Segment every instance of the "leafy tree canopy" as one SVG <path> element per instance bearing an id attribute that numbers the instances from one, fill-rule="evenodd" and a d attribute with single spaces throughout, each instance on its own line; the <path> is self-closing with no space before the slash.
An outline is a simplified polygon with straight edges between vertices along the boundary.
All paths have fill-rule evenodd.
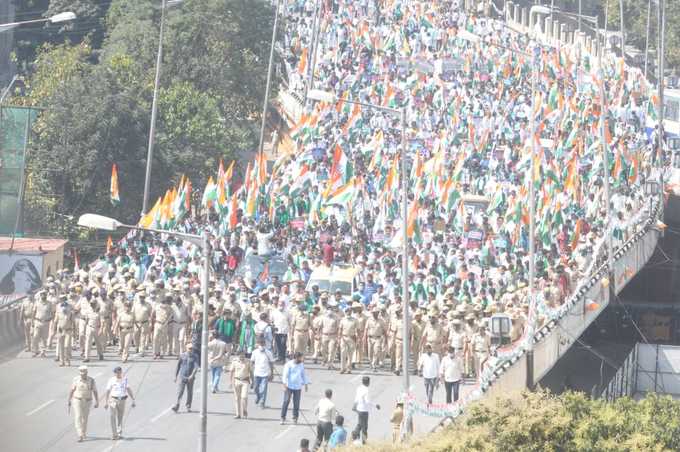
<path id="1" fill-rule="evenodd" d="M 402 445 L 375 445 L 358 449 L 364 451 L 417 451 L 424 452 L 447 451 L 465 452 L 470 451 L 499 452 L 512 451 L 555 451 L 566 452 L 589 451 L 612 452 L 677 451 L 680 443 L 680 401 L 675 401 L 669 396 L 650 395 L 638 402 L 628 398 L 623 398 L 611 403 L 601 400 L 591 400 L 581 393 L 566 393 L 558 396 L 540 392 L 517 394 L 492 401 L 486 400 L 471 406 L 467 413 L 450 426 L 439 432 L 419 438 Z"/>
<path id="2" fill-rule="evenodd" d="M 86 212 L 97 212 L 135 223 L 141 211 L 160 18 L 160 1 L 140 0 L 112 0 L 101 23 L 104 30 L 100 48 L 90 39 L 60 44 L 45 44 L 40 48 L 27 76 L 23 98 L 13 98 L 13 103 L 44 107 L 35 128 L 29 156 L 29 176 L 26 195 L 26 222 L 36 232 L 73 232 L 64 228 L 66 218 Z M 200 188 L 215 170 L 220 159 L 227 161 L 256 148 L 264 88 L 273 11 L 267 2 L 243 0 L 184 0 L 180 6 L 166 9 L 165 35 L 150 197 L 150 204 L 184 173 Z M 103 4 L 92 0 L 53 0 L 50 6 L 62 10 L 78 10 L 95 16 L 101 12 L 91 6 Z M 109 201 L 110 170 L 113 163 L 118 165 L 121 204 L 114 208 Z"/>

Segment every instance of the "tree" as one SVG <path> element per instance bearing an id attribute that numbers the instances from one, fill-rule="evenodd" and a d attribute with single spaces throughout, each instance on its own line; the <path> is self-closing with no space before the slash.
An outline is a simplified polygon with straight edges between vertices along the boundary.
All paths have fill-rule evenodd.
<path id="1" fill-rule="evenodd" d="M 160 13 L 158 1 L 112 0 L 105 22 L 106 34 L 100 49 L 93 48 L 88 39 L 78 44 L 46 45 L 40 50 L 28 76 L 26 94 L 21 100 L 25 105 L 39 105 L 46 108 L 38 121 L 28 163 L 31 176 L 27 185 L 27 224 L 42 232 L 71 232 L 60 227 L 64 218 L 75 217 L 85 212 L 108 214 L 129 222 L 138 221 L 142 203 L 152 96 L 153 92 Z M 180 7 L 168 8 L 151 183 L 150 204 L 184 174 L 190 177 L 195 187 L 201 187 L 216 168 L 220 159 L 227 161 L 256 148 L 273 12 L 268 3 L 239 0 L 185 0 Z M 113 163 L 118 165 L 121 204 L 114 209 L 109 202 L 110 171 Z"/>
<path id="2" fill-rule="evenodd" d="M 669 397 L 650 394 L 639 402 L 628 398 L 622 398 L 612 402 L 588 399 L 583 393 L 566 393 L 558 396 L 539 391 L 534 393 L 517 394 L 492 400 L 484 400 L 472 405 L 465 414 L 450 426 L 441 431 L 398 446 L 371 446 L 368 451 L 410 451 L 417 450 L 422 452 L 449 451 L 463 452 L 472 451 L 600 451 L 607 452 L 676 451 L 680 442 L 680 402 Z"/>

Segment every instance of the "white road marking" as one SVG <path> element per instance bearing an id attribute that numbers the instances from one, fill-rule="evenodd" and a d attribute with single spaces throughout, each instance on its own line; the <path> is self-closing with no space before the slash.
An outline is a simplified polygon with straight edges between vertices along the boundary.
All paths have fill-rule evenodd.
<path id="1" fill-rule="evenodd" d="M 168 407 L 159 414 L 150 420 L 151 423 L 154 423 L 162 417 L 169 413 L 172 407 Z"/>
<path id="2" fill-rule="evenodd" d="M 39 406 L 33 410 L 27 413 L 26 412 L 26 416 L 30 416 L 36 413 L 46 407 L 55 402 L 55 401 L 56 400 L 52 399 Z"/>
<path id="3" fill-rule="evenodd" d="M 95 379 L 101 376 L 102 376 L 102 374 L 104 373 L 101 372 L 97 373 L 93 375 L 90 376 L 94 379 Z"/>
<path id="4" fill-rule="evenodd" d="M 358 382 L 362 377 L 362 375 L 358 375 L 354 376 L 354 377 L 350 379 L 350 382 L 355 383 L 353 382 Z"/>
<path id="5" fill-rule="evenodd" d="M 293 428 L 293 425 L 290 425 L 288 428 L 281 432 L 277 435 L 276 435 L 274 439 L 276 440 L 281 438 L 282 437 L 287 433 Z"/>

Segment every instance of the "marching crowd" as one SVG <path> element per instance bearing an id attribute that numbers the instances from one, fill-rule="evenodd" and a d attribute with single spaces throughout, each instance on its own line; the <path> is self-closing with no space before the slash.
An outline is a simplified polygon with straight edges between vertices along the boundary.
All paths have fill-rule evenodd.
<path id="1" fill-rule="evenodd" d="M 247 389 L 253 384 L 258 405 L 265 405 L 274 363 L 286 363 L 283 372 L 287 390 L 281 417 L 284 423 L 291 400 L 296 421 L 300 392 L 308 378 L 299 367 L 305 357 L 342 373 L 388 369 L 399 375 L 404 358 L 415 364 L 410 369 L 424 377 L 429 403 L 438 381 L 446 383 L 446 403 L 456 402 L 462 378 L 478 378 L 494 352 L 489 331 L 489 316 L 505 313 L 511 320 L 510 341 L 520 340 L 531 317 L 528 296 L 528 184 L 536 184 L 536 323 L 545 322 L 565 301 L 598 257 L 595 252 L 607 233 L 603 184 L 605 171 L 612 184 L 612 233 L 617 247 L 639 226 L 636 214 L 645 208 L 641 186 L 654 155 L 645 129 L 654 103 L 648 84 L 638 71 L 608 60 L 601 73 L 592 69 L 587 55 L 544 46 L 497 21 L 467 15 L 456 2 L 323 0 L 317 12 L 314 1 L 286 2 L 284 43 L 290 90 L 302 91 L 312 70 L 314 87 L 337 94 L 338 105 L 308 102 L 301 120 L 290 131 L 295 151 L 279 157 L 267 182 L 258 185 L 254 176 L 232 194 L 237 209 L 224 216 L 217 199 L 203 201 L 205 216 L 176 218 L 175 229 L 210 234 L 212 270 L 209 287 L 210 369 L 213 391 L 218 391 L 222 369 L 228 369 L 235 389 L 236 417 L 247 417 Z M 179 355 L 177 374 L 188 382 L 200 364 L 202 298 L 200 249 L 169 237 L 133 232 L 87 268 L 50 277 L 42 290 L 22 304 L 26 348 L 39 356 L 56 342 L 56 361 L 68 367 L 75 349 L 85 363 L 111 346 L 125 363 L 131 351 L 158 359 Z M 406 109 L 409 215 L 407 225 L 400 221 L 399 160 L 402 129 L 391 113 L 342 103 L 352 99 L 385 107 Z M 328 292 L 308 283 L 314 268 L 356 267 L 355 285 L 351 293 Z M 405 227 L 409 237 L 409 356 L 403 356 L 403 305 L 400 236 Z M 287 267 L 283 273 L 238 274 L 238 266 L 249 256 L 283 259 Z M 604 169 L 598 128 L 601 114 L 598 84 L 603 82 L 609 99 L 605 139 L 611 167 Z M 318 21 L 319 37 L 315 55 L 312 29 Z M 185 387 L 179 384 L 177 410 Z M 465 33 L 483 37 L 475 43 Z"/>

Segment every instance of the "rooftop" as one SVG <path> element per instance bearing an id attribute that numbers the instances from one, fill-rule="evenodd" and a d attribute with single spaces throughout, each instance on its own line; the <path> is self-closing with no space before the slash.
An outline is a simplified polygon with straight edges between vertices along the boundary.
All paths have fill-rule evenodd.
<path id="1" fill-rule="evenodd" d="M 47 252 L 54 251 L 65 245 L 68 241 L 63 239 L 47 238 L 16 238 L 14 242 L 13 252 Z M 9 251 L 12 240 L 11 237 L 0 237 L 0 253 Z"/>

